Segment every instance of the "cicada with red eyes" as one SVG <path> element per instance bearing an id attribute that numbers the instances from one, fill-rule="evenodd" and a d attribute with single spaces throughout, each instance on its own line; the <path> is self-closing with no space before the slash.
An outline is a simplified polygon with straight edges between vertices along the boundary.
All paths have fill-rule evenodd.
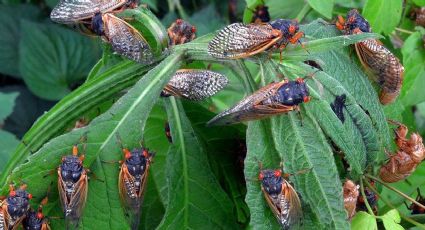
<path id="1" fill-rule="evenodd" d="M 289 111 L 299 110 L 299 105 L 304 102 L 305 103 L 310 101 L 309 90 L 303 78 L 299 78 L 294 81 L 284 80 L 277 83 L 272 83 L 260 89 L 244 99 L 231 108 L 219 114 L 209 121 L 207 125 L 226 125 L 246 121 L 262 119 L 271 116 L 291 112 Z"/>
<path id="2" fill-rule="evenodd" d="M 300 223 L 302 216 L 301 202 L 297 193 L 290 183 L 282 177 L 282 170 L 261 170 L 259 175 L 259 179 L 261 182 L 261 189 L 266 200 L 270 208 L 276 217 L 283 230 L 284 229 L 289 229 L 290 227 Z"/>
<path id="3" fill-rule="evenodd" d="M 359 186 L 354 183 L 354 182 L 350 180 L 346 180 L 346 181 L 343 186 L 343 190 L 344 206 L 347 212 L 348 219 L 350 219 L 355 215 L 356 211 L 357 202 L 359 194 Z"/>
<path id="4" fill-rule="evenodd" d="M 225 87 L 228 83 L 228 79 L 223 75 L 219 73 L 207 70 L 185 69 L 179 69 L 175 74 L 168 83 L 163 90 L 161 94 L 162 97 L 175 96 L 180 97 L 191 100 L 197 101 L 205 99 L 215 94 Z"/>
<path id="5" fill-rule="evenodd" d="M 149 168 L 153 157 L 154 153 L 145 148 L 141 147 L 142 148 L 136 148 L 131 151 L 126 148 L 121 148 L 125 158 L 121 165 L 121 170 L 120 170 L 118 183 L 119 187 L 119 192 L 121 200 L 128 214 L 131 221 L 131 229 L 138 229 L 139 222 L 140 216 L 140 210 L 143 200 L 143 195 L 145 188 L 147 180 Z"/>
<path id="6" fill-rule="evenodd" d="M 388 104 L 394 101 L 398 96 L 402 87 L 404 68 L 396 56 L 389 51 L 379 40 L 372 39 L 368 39 L 357 43 L 355 45 L 356 52 L 363 66 L 376 77 L 375 79 L 381 88 L 379 99 L 382 104 Z M 338 29 L 343 31 L 346 35 L 354 34 L 358 34 L 366 32 L 372 32 L 368 22 L 359 14 L 357 10 L 353 9 L 348 13 L 346 21 L 342 16 L 339 16 L 336 25 Z"/>
<path id="7" fill-rule="evenodd" d="M 27 186 L 24 184 L 20 186 L 20 188 L 15 190 L 14 185 L 10 185 L 10 189 L 9 194 L 4 200 L 0 201 L 0 229 L 9 230 L 13 230 L 18 229 L 19 226 L 24 219 L 30 207 L 29 200 L 32 199 L 32 195 L 26 191 Z"/>
<path id="8" fill-rule="evenodd" d="M 58 4 L 54 8 L 51 13 L 50 17 L 52 21 L 59 23 L 66 24 L 75 24 L 80 23 L 89 24 L 93 16 L 97 13 L 104 13 L 121 11 L 127 8 L 136 8 L 138 4 L 138 0 L 112 0 L 108 1 L 96 0 L 60 0 Z"/>
<path id="9" fill-rule="evenodd" d="M 72 149 L 72 155 L 69 155 L 62 157 L 62 161 L 57 171 L 58 175 L 58 184 L 59 196 L 64 214 L 67 226 L 71 224 L 72 225 L 78 226 L 78 223 L 81 216 L 86 202 L 88 190 L 88 171 L 83 165 L 84 153 L 78 156 L 78 146 L 74 145 Z"/>
<path id="10" fill-rule="evenodd" d="M 195 39 L 196 35 L 195 33 L 196 31 L 196 27 L 191 25 L 191 24 L 181 19 L 177 19 L 167 30 L 168 35 L 170 39 L 170 45 L 177 45 L 186 43 L 191 41 Z"/>
<path id="11" fill-rule="evenodd" d="M 26 217 L 23 221 L 23 228 L 26 230 L 49 230 L 51 229 L 49 225 L 48 220 L 44 215 L 42 211 L 42 207 L 47 204 L 48 200 L 46 196 L 41 202 L 37 211 L 32 210 L 32 209 L 28 211 Z"/>
<path id="12" fill-rule="evenodd" d="M 100 14 L 102 13 L 96 13 L 92 19 L 91 29 L 96 35 L 100 36 L 107 42 L 111 44 L 112 48 L 116 53 L 136 62 L 148 64 L 153 62 L 153 54 L 151 49 L 148 43 L 141 33 L 129 24 L 123 20 L 110 13 Z"/>
<path id="13" fill-rule="evenodd" d="M 295 44 L 296 42 L 301 43 L 299 38 L 303 37 L 304 33 L 300 31 L 298 22 L 294 20 L 278 19 L 269 23 L 258 24 L 254 23 L 249 24 L 235 23 L 227 26 L 218 32 L 214 38 L 209 42 L 208 49 L 208 53 L 216 58 L 231 59 L 245 58 L 262 52 L 271 49 L 280 49 L 281 52 L 289 43 Z"/>

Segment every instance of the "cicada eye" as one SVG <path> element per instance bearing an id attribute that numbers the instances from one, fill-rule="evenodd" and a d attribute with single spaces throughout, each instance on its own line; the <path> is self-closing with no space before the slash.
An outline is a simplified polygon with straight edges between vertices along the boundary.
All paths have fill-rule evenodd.
<path id="1" fill-rule="evenodd" d="M 182 24 L 183 20 L 181 19 L 177 19 L 176 21 L 177 25 L 178 25 Z"/>
<path id="2" fill-rule="evenodd" d="M 289 31 L 292 35 L 293 33 L 294 35 L 296 28 L 294 25 L 290 25 L 289 27 Z"/>
<path id="3" fill-rule="evenodd" d="M 193 25 L 191 30 L 193 34 L 194 33 L 196 32 L 196 27 L 194 26 Z"/>
<path id="4" fill-rule="evenodd" d="M 280 177 L 282 172 L 280 171 L 282 170 L 275 170 L 274 173 L 275 178 L 276 177 Z"/>
<path id="5" fill-rule="evenodd" d="M 149 155 L 147 150 L 143 150 L 143 155 L 146 159 L 148 156 Z"/>
<path id="6" fill-rule="evenodd" d="M 258 177 L 258 178 L 260 181 L 264 179 L 264 175 L 261 171 Z"/>
<path id="7" fill-rule="evenodd" d="M 304 83 L 304 79 L 302 78 L 298 78 L 297 77 L 296 82 L 300 84 L 303 83 Z"/>
<path id="8" fill-rule="evenodd" d="M 310 96 L 304 96 L 303 100 L 305 104 L 306 103 L 308 102 L 312 99 L 311 98 Z"/>
<path id="9" fill-rule="evenodd" d="M 14 191 L 10 191 L 9 196 L 13 197 L 16 196 L 16 192 Z"/>
<path id="10" fill-rule="evenodd" d="M 40 212 L 39 211 L 36 215 L 37 219 L 42 219 L 44 217 L 42 213 Z"/>
<path id="11" fill-rule="evenodd" d="M 124 159 L 128 159 L 131 158 L 131 154 L 128 150 L 128 152 L 126 152 L 124 157 L 126 158 Z"/>
<path id="12" fill-rule="evenodd" d="M 32 199 L 32 194 L 29 193 L 27 196 L 28 199 Z"/>

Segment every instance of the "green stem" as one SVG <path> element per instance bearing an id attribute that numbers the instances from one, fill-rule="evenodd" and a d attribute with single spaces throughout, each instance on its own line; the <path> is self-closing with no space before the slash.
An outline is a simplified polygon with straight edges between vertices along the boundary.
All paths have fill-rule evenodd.
<path id="1" fill-rule="evenodd" d="M 310 5 L 309 4 L 305 4 L 303 8 L 301 10 L 296 17 L 296 19 L 299 21 L 297 22 L 301 22 L 305 16 L 311 9 Z"/>
<path id="2" fill-rule="evenodd" d="M 376 219 L 376 217 L 367 199 L 367 195 L 366 197 L 364 190 L 363 178 L 360 180 L 361 194 L 363 197 L 363 199 L 365 203 L 367 209 L 370 215 L 374 216 Z"/>
<path id="3" fill-rule="evenodd" d="M 395 30 L 399 32 L 410 34 L 413 34 L 415 32 L 407 30 L 400 28 L 396 27 Z"/>

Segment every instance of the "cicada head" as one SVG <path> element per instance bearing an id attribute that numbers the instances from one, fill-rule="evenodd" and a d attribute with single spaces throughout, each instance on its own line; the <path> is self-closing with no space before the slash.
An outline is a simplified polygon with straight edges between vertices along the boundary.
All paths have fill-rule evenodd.
<path id="1" fill-rule="evenodd" d="M 309 92 L 308 88 L 306 84 L 302 78 L 298 78 L 298 79 L 294 81 L 290 81 L 285 84 L 282 85 L 278 90 L 278 100 L 284 105 L 291 106 L 298 105 L 304 102 L 309 102 L 310 100 Z"/>
<path id="2" fill-rule="evenodd" d="M 32 199 L 32 195 L 26 191 L 26 185 L 23 185 L 18 189 L 16 191 L 12 185 L 10 191 L 9 195 L 6 200 L 7 204 L 7 211 L 11 218 L 11 220 L 9 220 L 9 227 L 12 227 L 18 225 L 22 220 L 25 216 L 30 207 L 29 204 L 29 199 Z"/>
<path id="3" fill-rule="evenodd" d="M 177 19 L 168 29 L 167 31 L 170 39 L 171 45 L 177 45 L 186 43 L 191 41 L 195 39 L 196 35 L 195 33 L 196 31 L 196 27 L 191 25 L 191 24 L 181 19 Z"/>
<path id="4" fill-rule="evenodd" d="M 140 148 L 136 148 L 131 151 L 130 154 L 126 154 L 125 156 L 125 160 L 124 164 L 126 164 L 128 171 L 133 177 L 137 178 L 141 178 L 144 174 L 149 164 L 151 159 L 154 155 L 147 150 L 148 149 Z"/>
<path id="5" fill-rule="evenodd" d="M 281 175 L 282 174 L 281 170 L 261 170 L 260 174 L 259 175 L 259 180 L 260 180 L 265 191 L 270 195 L 277 195 L 281 193 L 282 189 L 282 184 L 284 180 Z"/>
<path id="6" fill-rule="evenodd" d="M 284 39 L 288 40 L 294 36 L 299 30 L 299 25 L 297 21 L 296 20 L 282 19 L 278 19 L 276 20 L 271 22 L 270 25 L 275 29 L 280 30 L 282 34 Z"/>
<path id="7" fill-rule="evenodd" d="M 60 166 L 60 171 L 63 182 L 67 185 L 71 186 L 79 181 L 84 169 L 82 162 L 82 161 L 78 156 L 70 155 L 69 155 L 62 158 L 62 162 Z"/>
<path id="8" fill-rule="evenodd" d="M 354 10 L 349 11 L 347 15 L 347 19 L 345 23 L 345 29 L 347 34 L 353 34 L 354 29 L 358 29 L 363 32 L 371 32 L 371 29 L 369 24 L 367 20 L 361 16 L 357 10 L 356 9 L 352 9 Z"/>
<path id="9" fill-rule="evenodd" d="M 104 25 L 102 17 L 102 14 L 98 12 L 99 13 L 96 13 L 92 19 L 91 26 L 92 29 L 95 34 L 99 36 L 103 36 L 104 34 Z"/>
<path id="10" fill-rule="evenodd" d="M 25 230 L 43 230 L 43 225 L 47 225 L 47 221 L 42 212 L 40 211 L 38 211 L 30 210 L 27 214 L 26 218 L 23 221 L 23 225 Z"/>

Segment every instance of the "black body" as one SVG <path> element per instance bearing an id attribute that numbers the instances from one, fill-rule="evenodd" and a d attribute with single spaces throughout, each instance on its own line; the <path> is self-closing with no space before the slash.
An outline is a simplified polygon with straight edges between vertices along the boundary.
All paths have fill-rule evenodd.
<path id="1" fill-rule="evenodd" d="M 129 173 L 135 178 L 136 184 L 135 188 L 137 189 L 137 192 L 139 192 L 140 185 L 142 182 L 142 176 L 144 175 L 146 168 L 147 164 L 147 160 L 145 156 L 143 154 L 144 149 L 133 149 L 131 152 L 131 156 L 127 159 L 126 159 L 124 164 L 126 164 Z"/>
<path id="2" fill-rule="evenodd" d="M 288 106 L 294 106 L 304 102 L 304 98 L 309 96 L 309 92 L 307 86 L 304 82 L 290 81 L 288 83 L 284 84 L 279 88 L 275 99 L 282 104 Z"/>
<path id="3" fill-rule="evenodd" d="M 320 70 L 323 71 L 322 67 L 315 61 L 313 60 L 308 60 L 304 61 L 305 64 L 310 65 L 310 66 Z"/>
<path id="4" fill-rule="evenodd" d="M 352 34 L 353 30 L 357 28 L 358 28 L 363 32 L 371 32 L 371 29 L 369 23 L 361 16 L 357 10 L 354 9 L 350 11 L 349 12 L 347 15 L 346 27 L 347 33 Z"/>
<path id="5" fill-rule="evenodd" d="M 336 115 L 341 121 L 343 124 L 345 120 L 345 118 L 343 112 L 344 107 L 345 107 L 346 96 L 347 95 L 343 94 L 339 96 L 336 96 L 334 102 L 330 104 L 330 105 L 332 109 Z"/>
<path id="6" fill-rule="evenodd" d="M 92 20 L 91 26 L 94 33 L 99 36 L 103 36 L 104 34 L 104 27 L 103 23 L 102 14 L 100 13 L 96 13 Z"/>
<path id="7" fill-rule="evenodd" d="M 278 178 L 275 174 L 275 171 L 271 170 L 262 170 L 261 172 L 263 176 L 263 178 L 261 181 L 263 187 L 268 194 L 273 197 L 278 195 L 281 194 L 282 190 L 282 187 L 283 179 L 280 175 Z"/>
<path id="8" fill-rule="evenodd" d="M 64 182 L 67 188 L 67 193 L 69 196 L 68 191 L 73 191 L 73 188 L 75 184 L 79 181 L 83 172 L 83 166 L 80 159 L 76 156 L 75 156 L 70 155 L 65 157 L 60 166 L 60 170 L 63 182 Z"/>
<path id="9" fill-rule="evenodd" d="M 270 15 L 268 11 L 268 7 L 264 5 L 260 5 L 255 8 L 255 9 L 252 21 L 255 22 L 257 21 L 257 19 L 261 21 L 262 22 L 269 22 L 270 20 Z"/>

